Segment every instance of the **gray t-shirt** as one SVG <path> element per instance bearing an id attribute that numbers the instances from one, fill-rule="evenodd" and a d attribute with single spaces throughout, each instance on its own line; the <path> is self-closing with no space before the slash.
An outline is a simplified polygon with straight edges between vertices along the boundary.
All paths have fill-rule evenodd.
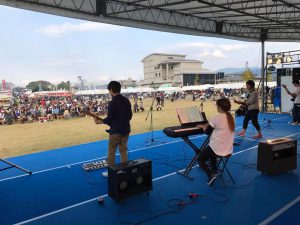
<path id="1" fill-rule="evenodd" d="M 248 96 L 246 101 L 245 101 L 248 108 L 248 110 L 252 110 L 259 109 L 259 101 L 258 92 L 254 90 L 253 90 L 247 94 L 249 95 Z"/>

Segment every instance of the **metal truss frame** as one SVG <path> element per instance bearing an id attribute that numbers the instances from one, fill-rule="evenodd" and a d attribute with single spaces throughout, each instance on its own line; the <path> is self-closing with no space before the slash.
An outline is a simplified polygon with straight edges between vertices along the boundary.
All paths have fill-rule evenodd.
<path id="1" fill-rule="evenodd" d="M 251 41 L 299 41 L 300 39 L 300 2 L 296 0 L 188 0 L 0 0 L 0 4 L 63 16 L 100 22 L 154 30 L 205 36 L 210 36 Z"/>
<path id="2" fill-rule="evenodd" d="M 282 70 L 284 66 L 299 65 L 300 63 L 300 50 L 292 50 L 294 51 L 273 52 L 274 53 L 267 52 L 266 55 L 266 62 L 265 73 L 266 75 L 268 71 L 272 71 L 272 72 L 276 70 L 276 67 L 281 67 Z M 267 112 L 269 108 L 268 107 L 268 97 L 265 93 L 263 99 L 262 103 L 262 107 L 263 111 Z M 262 82 L 262 86 L 267 87 L 268 83 L 267 79 L 263 79 Z"/>

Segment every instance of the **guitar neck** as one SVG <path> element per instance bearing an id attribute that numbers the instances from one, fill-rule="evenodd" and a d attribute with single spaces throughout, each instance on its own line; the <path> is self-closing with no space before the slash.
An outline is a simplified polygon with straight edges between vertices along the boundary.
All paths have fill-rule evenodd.
<path id="1" fill-rule="evenodd" d="M 94 118 L 98 119 L 103 120 L 101 117 L 89 111 L 86 113 Z"/>

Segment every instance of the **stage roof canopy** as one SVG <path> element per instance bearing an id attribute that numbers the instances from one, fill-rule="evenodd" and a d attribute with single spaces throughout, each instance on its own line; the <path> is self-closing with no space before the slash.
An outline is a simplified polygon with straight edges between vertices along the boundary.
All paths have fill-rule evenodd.
<path id="1" fill-rule="evenodd" d="M 195 1 L 189 0 L 0 0 L 0 4 L 34 11 L 86 20 L 146 29 L 203 36 L 221 37 L 231 39 L 251 41 L 300 41 L 300 0 L 294 0 L 199 0 Z"/>

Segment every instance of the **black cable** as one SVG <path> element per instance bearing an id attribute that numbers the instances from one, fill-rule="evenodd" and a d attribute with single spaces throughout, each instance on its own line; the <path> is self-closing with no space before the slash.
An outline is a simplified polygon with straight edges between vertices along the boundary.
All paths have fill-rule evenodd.
<path id="1" fill-rule="evenodd" d="M 135 225 L 139 225 L 157 218 L 168 214 L 173 214 L 178 212 L 182 210 L 186 207 L 186 205 L 194 203 L 195 201 L 186 202 L 181 199 L 170 199 L 168 200 L 167 200 L 166 204 L 171 210 L 164 211 L 159 213 L 155 215 L 141 220 L 136 222 L 125 221 L 120 218 L 120 216 L 125 215 L 132 214 L 130 213 L 145 212 L 149 211 L 147 212 L 153 213 L 153 211 L 149 210 L 131 210 L 131 212 L 127 212 L 123 213 L 117 212 L 106 206 L 104 207 L 118 216 L 119 223 L 126 224 Z"/>
<path id="2" fill-rule="evenodd" d="M 119 223 L 126 224 L 135 225 L 139 225 L 150 221 L 162 216 L 170 214 L 175 214 L 181 211 L 186 208 L 186 206 L 193 204 L 196 204 L 198 201 L 197 197 L 204 197 L 210 200 L 214 201 L 218 203 L 223 203 L 221 204 L 228 202 L 228 198 L 224 195 L 216 192 L 214 192 L 215 194 L 220 195 L 226 199 L 224 200 L 219 200 L 207 195 L 202 195 L 193 193 L 193 197 L 191 197 L 190 193 L 185 196 L 188 196 L 190 200 L 186 201 L 182 199 L 178 198 L 173 198 L 166 201 L 162 199 L 170 210 L 163 211 L 157 214 L 147 218 L 141 220 L 136 222 L 126 221 L 122 220 L 120 217 L 123 215 L 127 215 L 132 213 L 143 212 L 148 212 L 152 213 L 154 212 L 148 209 L 131 210 L 130 212 L 126 212 L 122 213 L 116 211 L 107 206 L 103 206 L 111 212 L 118 216 Z"/>
<path id="3" fill-rule="evenodd" d="M 224 200 L 218 200 L 208 195 L 202 195 L 203 197 L 208 199 L 217 203 L 225 204 L 225 203 L 229 202 L 229 198 L 224 194 L 219 193 L 215 191 L 213 191 L 213 193 L 220 196 L 224 198 Z"/>
<path id="4" fill-rule="evenodd" d="M 256 176 L 250 180 L 245 184 L 231 186 L 227 185 L 226 187 L 228 188 L 237 189 L 243 189 L 248 187 L 253 184 L 254 181 L 263 177 L 265 177 L 260 174 Z"/>
<path id="5" fill-rule="evenodd" d="M 255 163 L 246 163 L 248 164 L 238 162 L 230 161 L 229 162 L 229 163 L 241 165 L 242 167 L 242 169 L 256 169 L 257 168 L 257 164 Z"/>

